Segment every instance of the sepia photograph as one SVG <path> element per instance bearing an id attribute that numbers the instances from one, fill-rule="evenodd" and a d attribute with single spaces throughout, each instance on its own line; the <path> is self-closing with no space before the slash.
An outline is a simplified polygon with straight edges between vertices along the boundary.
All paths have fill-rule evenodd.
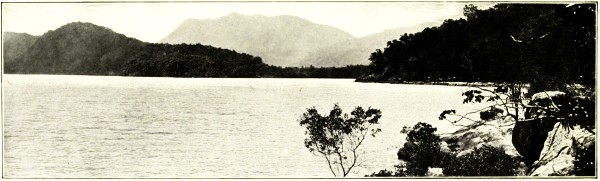
<path id="1" fill-rule="evenodd" d="M 510 1 L 188 1 L 184 2 L 156 1 L 11 2 L 2 0 L 1 5 L 1 55 L 2 179 L 216 179 L 220 178 L 251 179 L 388 178 L 559 178 L 578 178 L 597 179 L 596 125 L 597 109 L 597 1 Z"/>

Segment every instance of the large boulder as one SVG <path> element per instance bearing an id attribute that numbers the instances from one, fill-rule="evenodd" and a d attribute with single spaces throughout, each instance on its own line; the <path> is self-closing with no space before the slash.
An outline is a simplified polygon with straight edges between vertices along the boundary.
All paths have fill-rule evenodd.
<path id="1" fill-rule="evenodd" d="M 523 160 L 530 169 L 529 175 L 536 176 L 567 175 L 576 175 L 574 163 L 577 153 L 587 150 L 595 143 L 595 135 L 592 130 L 595 122 L 593 116 L 595 102 L 589 99 L 566 94 L 567 93 L 556 91 L 549 91 L 537 93 L 533 95 L 528 107 L 525 111 L 525 119 L 516 123 L 513 131 L 512 140 L 513 144 L 519 153 L 523 156 Z"/>
<path id="2" fill-rule="evenodd" d="M 475 148 L 481 148 L 485 146 L 489 146 L 503 149 L 507 155 L 518 157 L 521 157 L 517 150 L 513 145 L 511 140 L 512 130 L 515 124 L 515 120 L 509 117 L 505 119 L 497 119 L 473 124 L 466 126 L 451 134 L 442 135 L 443 144 L 442 145 L 442 150 L 449 150 L 453 152 L 458 156 L 464 155 L 473 152 Z M 527 172 L 527 167 L 522 162 L 517 170 L 517 175 L 524 176 Z"/>
<path id="3" fill-rule="evenodd" d="M 539 159 L 534 163 L 530 172 L 530 175 L 535 176 L 556 176 L 575 175 L 575 167 L 574 163 L 577 153 L 583 150 L 589 149 L 590 147 L 594 146 L 595 140 L 595 134 L 578 126 L 574 130 L 563 126 L 559 123 L 556 123 L 553 128 L 549 133 L 548 139 L 544 143 Z"/>
<path id="4" fill-rule="evenodd" d="M 558 120 L 550 115 L 546 108 L 551 108 L 556 107 L 555 104 L 559 102 L 564 102 L 565 96 L 565 92 L 553 91 L 548 91 L 544 92 L 540 92 L 533 95 L 528 108 L 525 109 L 525 120 L 522 120 L 516 123 L 512 132 L 512 143 L 518 152 L 523 157 L 522 159 L 527 166 L 531 167 L 535 161 L 539 158 L 549 131 L 553 129 L 554 125 Z"/>
<path id="5" fill-rule="evenodd" d="M 545 119 L 538 119 L 527 121 L 520 121 L 515 124 L 512 133 L 512 144 L 516 150 L 522 157 L 523 162 L 530 168 L 536 160 L 540 157 L 541 152 L 544 147 L 544 143 L 548 137 L 548 133 L 552 128 L 556 120 L 552 118 Z"/>
<path id="6" fill-rule="evenodd" d="M 442 140 L 448 144 L 443 144 L 442 149 L 455 151 L 458 156 L 471 152 L 475 148 L 479 148 L 486 145 L 505 149 L 506 154 L 513 156 L 520 156 L 516 149 L 511 142 L 511 131 L 515 123 L 512 118 L 507 118 L 505 119 L 498 119 L 470 125 L 464 127 L 451 134 L 441 135 Z"/>

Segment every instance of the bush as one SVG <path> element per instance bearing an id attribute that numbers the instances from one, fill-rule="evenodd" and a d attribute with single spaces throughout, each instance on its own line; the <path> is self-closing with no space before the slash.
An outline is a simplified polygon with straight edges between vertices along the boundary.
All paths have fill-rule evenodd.
<path id="1" fill-rule="evenodd" d="M 419 176 L 424 176 L 430 167 L 442 167 L 445 163 L 443 162 L 449 159 L 448 153 L 443 153 L 440 149 L 441 140 L 439 136 L 434 134 L 437 129 L 426 123 L 419 122 L 411 128 L 406 127 L 400 132 L 407 134 L 407 141 L 404 145 L 398 152 L 397 158 L 406 162 L 406 171 L 408 175 Z"/>
<path id="2" fill-rule="evenodd" d="M 420 122 L 412 127 L 404 127 L 401 132 L 407 135 L 406 139 L 407 141 L 397 154 L 399 160 L 403 160 L 406 164 L 405 166 L 400 166 L 396 165 L 396 171 L 383 170 L 366 176 L 377 177 L 386 177 L 393 176 L 397 177 L 402 176 L 424 176 L 427 174 L 429 167 L 441 167 L 449 162 L 453 156 L 451 153 L 443 152 L 440 149 L 441 140 L 439 136 L 434 134 L 437 129 L 426 123 Z"/>
<path id="3" fill-rule="evenodd" d="M 595 143 L 592 143 L 592 144 L 582 149 L 576 149 L 575 159 L 573 163 L 574 163 L 574 174 L 577 176 L 594 176 L 595 174 L 595 147 L 596 149 Z"/>
<path id="4" fill-rule="evenodd" d="M 399 168 L 399 166 L 396 166 L 396 171 L 388 171 L 387 169 L 383 170 L 378 171 L 380 172 L 373 173 L 370 175 L 365 175 L 365 177 L 405 177 L 410 175 L 405 171 Z"/>
<path id="5" fill-rule="evenodd" d="M 447 165 L 443 169 L 444 175 L 449 176 L 513 176 L 517 175 L 520 163 L 517 158 L 509 155 L 505 153 L 504 149 L 485 145 L 480 148 L 476 148 L 471 152 L 455 158 Z"/>
<path id="6" fill-rule="evenodd" d="M 441 140 L 439 136 L 434 134 L 437 129 L 426 123 L 420 122 L 411 128 L 406 126 L 401 132 L 407 134 L 406 142 L 403 147 L 398 150 L 398 159 L 405 162 L 404 166 L 396 165 L 396 171 L 383 170 L 364 176 L 371 177 L 391 177 L 414 176 L 425 176 L 431 167 L 435 167 L 442 168 L 444 176 L 513 176 L 517 175 L 520 164 L 519 158 L 506 154 L 504 149 L 485 145 L 480 148 L 475 148 L 472 152 L 456 157 L 454 153 L 442 151 L 440 146 Z M 458 139 L 451 139 L 447 142 L 451 145 L 456 145 Z"/>

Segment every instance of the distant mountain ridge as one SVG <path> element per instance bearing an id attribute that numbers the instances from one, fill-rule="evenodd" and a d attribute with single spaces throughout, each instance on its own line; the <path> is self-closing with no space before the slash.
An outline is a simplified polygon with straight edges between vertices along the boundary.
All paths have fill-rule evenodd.
<path id="1" fill-rule="evenodd" d="M 309 55 L 314 48 L 325 47 L 336 43 L 354 39 L 354 37 L 348 33 L 333 27 L 326 25 L 321 25 L 313 23 L 304 19 L 292 16 L 275 16 L 269 17 L 261 15 L 252 15 L 248 16 L 234 13 L 229 15 L 215 19 L 207 19 L 203 20 L 189 19 L 185 21 L 174 31 L 160 41 L 162 43 L 178 44 L 181 43 L 200 43 L 230 49 L 259 56 L 268 64 L 284 66 L 291 66 L 295 65 Z"/>
<path id="2" fill-rule="evenodd" d="M 302 65 L 311 65 L 319 67 L 354 65 L 366 65 L 370 63 L 369 58 L 371 53 L 378 49 L 383 49 L 387 46 L 387 42 L 398 38 L 407 33 L 409 34 L 419 32 L 428 27 L 440 26 L 441 22 L 430 22 L 408 27 L 403 27 L 385 30 L 381 32 L 338 43 L 312 52 L 310 57 L 309 57 L 304 60 Z"/>
<path id="3" fill-rule="evenodd" d="M 426 23 L 412 27 L 392 29 L 364 37 L 357 38 L 342 30 L 326 25 L 320 25 L 298 17 L 285 15 L 281 16 L 246 15 L 234 13 L 229 15 L 214 19 L 189 19 L 185 21 L 175 30 L 160 41 L 162 43 L 176 44 L 183 43 L 198 43 L 207 44 L 218 47 L 226 48 L 259 56 L 268 64 L 282 66 L 305 66 L 328 67 L 333 66 L 338 67 L 355 64 L 368 64 L 369 54 L 377 48 L 384 48 L 387 41 L 398 38 L 405 33 L 414 33 L 427 27 L 442 23 Z"/>

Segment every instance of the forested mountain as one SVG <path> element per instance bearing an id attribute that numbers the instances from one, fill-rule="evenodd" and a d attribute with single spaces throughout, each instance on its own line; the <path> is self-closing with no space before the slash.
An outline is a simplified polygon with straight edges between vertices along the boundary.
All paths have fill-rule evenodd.
<path id="1" fill-rule="evenodd" d="M 145 43 L 114 32 L 107 28 L 88 23 L 83 23 L 77 22 L 68 24 L 43 34 L 30 48 L 26 50 L 23 56 L 17 57 L 18 64 L 14 67 L 16 72 L 23 73 L 64 74 L 81 74 L 102 75 L 121 74 L 120 68 L 132 53 L 139 50 Z"/>
<path id="2" fill-rule="evenodd" d="M 17 57 L 5 57 L 5 62 L 18 62 L 4 65 L 6 73 L 60 74 L 103 75 L 161 76 L 187 76 L 210 77 L 257 77 L 255 71 L 245 71 L 258 67 L 267 67 L 259 58 L 246 54 L 241 54 L 234 51 L 211 47 L 198 44 L 194 45 L 171 45 L 146 43 L 114 32 L 107 28 L 88 23 L 75 22 L 63 26 L 55 30 L 47 32 L 41 36 L 28 48 L 23 47 L 24 53 Z M 5 41 L 5 45 L 12 46 L 13 42 Z"/>
<path id="3" fill-rule="evenodd" d="M 242 15 L 234 13 L 223 17 L 215 19 L 206 19 L 202 20 L 190 19 L 185 21 L 174 31 L 159 42 L 172 44 L 187 43 L 200 43 L 234 50 L 255 55 L 262 57 L 266 64 L 281 66 L 301 66 L 300 62 L 304 60 L 312 52 L 316 49 L 337 43 L 355 39 L 352 35 L 331 26 L 316 24 L 301 18 L 290 16 L 277 16 L 269 17 L 261 15 Z"/>
<path id="4" fill-rule="evenodd" d="M 24 33 L 4 32 L 3 35 L 3 54 L 4 62 L 5 66 L 12 67 L 13 64 L 15 64 L 15 58 L 22 56 L 25 52 L 27 50 L 32 46 L 39 37 Z"/>
<path id="5" fill-rule="evenodd" d="M 160 44 L 147 44 L 143 46 L 141 51 L 137 51 L 133 56 L 128 59 L 124 66 L 124 74 L 134 76 L 159 77 L 169 76 L 170 77 L 260 77 L 263 72 L 268 66 L 262 62 L 261 58 L 229 50 L 198 44 L 193 45 L 181 44 L 176 45 Z"/>
<path id="6" fill-rule="evenodd" d="M 430 22 L 428 23 L 423 23 L 415 26 L 390 29 L 381 32 L 334 44 L 314 51 L 299 64 L 309 66 L 310 65 L 318 67 L 339 66 L 354 64 L 367 65 L 369 62 L 369 57 L 370 53 L 377 49 L 386 48 L 386 42 L 392 39 L 398 38 L 405 33 L 416 33 L 428 27 L 439 26 L 442 22 Z"/>
<path id="7" fill-rule="evenodd" d="M 336 78 L 357 78 L 367 66 L 351 66 L 336 68 L 325 68 L 317 69 L 313 67 L 299 68 L 283 68 L 265 64 L 260 57 L 225 49 L 199 44 L 181 44 L 175 45 L 147 43 L 116 33 L 109 29 L 89 23 L 75 22 L 66 25 L 37 37 L 25 34 L 9 33 L 4 33 L 4 73 L 39 74 L 103 75 L 166 77 L 303 77 Z"/>
<path id="8" fill-rule="evenodd" d="M 390 82 L 423 81 L 475 81 L 508 82 L 527 82 L 550 85 L 556 82 L 574 82 L 593 85 L 595 81 L 596 4 L 577 4 L 568 6 L 563 4 L 499 4 L 487 10 L 480 10 L 471 5 L 465 7 L 464 12 L 466 19 L 452 20 L 446 20 L 440 27 L 428 28 L 421 32 L 412 34 L 406 34 L 397 39 L 390 41 L 385 49 L 373 52 L 370 57 L 369 74 L 361 77 L 358 81 Z"/>

